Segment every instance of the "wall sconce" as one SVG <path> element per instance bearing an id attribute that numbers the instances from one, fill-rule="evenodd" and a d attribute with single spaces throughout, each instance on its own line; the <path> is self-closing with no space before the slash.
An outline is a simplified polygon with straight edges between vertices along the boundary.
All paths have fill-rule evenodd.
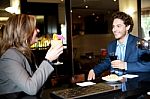
<path id="1" fill-rule="evenodd" d="M 5 10 L 6 11 L 12 14 L 20 14 L 20 0 L 10 0 L 10 7 L 6 7 Z"/>
<path id="2" fill-rule="evenodd" d="M 18 7 L 6 7 L 5 10 L 6 11 L 12 14 L 19 14 L 20 12 L 20 11 Z"/>

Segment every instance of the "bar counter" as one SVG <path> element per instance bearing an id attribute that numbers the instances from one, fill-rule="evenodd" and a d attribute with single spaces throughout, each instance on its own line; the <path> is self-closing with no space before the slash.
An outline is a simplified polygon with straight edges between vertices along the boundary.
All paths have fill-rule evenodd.
<path id="1" fill-rule="evenodd" d="M 89 86 L 83 87 L 74 86 L 74 87 L 61 90 L 55 91 L 54 90 L 51 94 L 51 97 L 56 98 L 65 99 L 69 99 L 71 98 L 76 99 L 83 98 L 87 97 L 85 98 L 96 97 L 103 96 L 108 94 L 111 93 L 119 92 L 120 90 L 117 88 L 115 88 L 106 84 L 102 83 L 97 83 L 97 84 Z"/>
<path id="2" fill-rule="evenodd" d="M 148 73 L 134 73 L 134 75 L 138 75 L 138 77 L 132 78 L 127 78 L 125 81 L 109 82 L 102 80 L 101 77 L 98 79 L 97 79 L 94 81 L 93 82 L 97 83 L 95 84 L 90 86 L 86 86 L 82 87 L 75 84 L 67 84 L 62 87 L 63 86 L 52 87 L 48 89 L 44 89 L 42 93 L 41 98 L 40 98 L 36 96 L 26 96 L 19 99 L 138 99 L 134 97 L 137 96 L 146 95 L 146 96 L 146 98 L 139 98 L 142 99 L 150 99 L 150 96 L 149 96 L 145 94 L 149 91 L 150 91 L 150 72 L 146 72 Z"/>
<path id="3" fill-rule="evenodd" d="M 78 85 L 73 85 L 73 86 L 69 88 L 65 88 L 63 89 L 57 90 L 50 92 L 50 97 L 53 99 L 125 99 L 130 97 L 144 95 L 149 91 L 150 91 L 150 73 L 134 73 L 134 75 L 138 75 L 138 77 L 132 78 L 128 78 L 124 81 L 112 82 L 107 82 L 100 79 L 96 81 L 95 80 L 96 84 L 94 85 L 84 87 L 76 86 Z"/>

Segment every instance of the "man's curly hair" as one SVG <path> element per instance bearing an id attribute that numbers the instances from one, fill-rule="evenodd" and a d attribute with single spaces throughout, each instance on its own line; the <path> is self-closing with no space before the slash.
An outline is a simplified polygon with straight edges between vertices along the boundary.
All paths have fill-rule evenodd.
<path id="1" fill-rule="evenodd" d="M 133 20 L 131 16 L 123 12 L 117 12 L 112 15 L 113 20 L 117 18 L 122 20 L 126 26 L 130 25 L 130 29 L 128 31 L 129 33 L 132 32 L 133 28 L 134 25 Z"/>

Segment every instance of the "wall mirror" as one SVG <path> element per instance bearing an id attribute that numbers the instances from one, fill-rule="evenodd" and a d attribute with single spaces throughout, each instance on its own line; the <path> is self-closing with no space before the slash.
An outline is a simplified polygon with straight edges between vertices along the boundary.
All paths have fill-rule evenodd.
<path id="1" fill-rule="evenodd" d="M 110 21 L 111 15 L 114 11 L 118 11 L 119 9 L 119 0 L 71 0 L 72 12 L 72 17 L 73 35 L 84 34 L 105 34 L 110 32 L 109 30 L 111 27 Z"/>
<path id="2" fill-rule="evenodd" d="M 74 69 L 78 68 L 78 66 L 77 62 L 79 62 L 80 65 L 85 65 L 84 59 L 89 57 L 93 58 L 91 60 L 100 55 L 100 52 L 101 50 L 106 48 L 109 41 L 113 39 L 112 30 L 112 22 L 111 17 L 114 12 L 119 11 L 119 0 L 70 0 L 71 8 L 71 13 L 72 19 L 71 23 L 72 27 L 72 35 L 73 59 L 75 64 L 74 65 Z M 89 67 L 88 60 L 86 60 L 87 64 L 86 68 L 84 69 L 89 69 L 92 67 Z M 94 66 L 96 64 L 91 64 L 91 66 Z M 82 70 L 84 67 L 81 66 Z M 92 61 L 95 62 L 95 61 L 96 60 Z"/>
<path id="3" fill-rule="evenodd" d="M 82 55 L 86 54 L 87 53 L 93 52 L 93 54 L 97 54 L 98 55 L 100 51 L 100 49 L 106 48 L 107 43 L 113 38 L 112 33 L 112 28 L 111 30 L 112 22 L 111 17 L 113 12 L 115 12 L 119 10 L 119 0 L 71 0 L 72 18 L 72 29 L 73 43 L 73 47 L 77 49 L 77 53 L 74 54 L 77 54 L 73 56 L 76 56 L 78 58 Z M 103 43 L 101 42 L 105 42 L 105 44 Z"/>
<path id="4" fill-rule="evenodd" d="M 145 40 L 149 40 L 150 38 L 150 0 L 141 0 L 141 26 L 142 36 L 141 34 L 142 38 L 144 38 Z"/>

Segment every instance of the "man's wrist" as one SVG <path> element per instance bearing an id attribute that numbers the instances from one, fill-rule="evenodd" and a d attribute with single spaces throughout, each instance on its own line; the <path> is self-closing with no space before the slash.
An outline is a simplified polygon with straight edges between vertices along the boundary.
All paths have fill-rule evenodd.
<path id="1" fill-rule="evenodd" d="M 127 70 L 127 62 L 125 62 L 125 70 Z"/>

